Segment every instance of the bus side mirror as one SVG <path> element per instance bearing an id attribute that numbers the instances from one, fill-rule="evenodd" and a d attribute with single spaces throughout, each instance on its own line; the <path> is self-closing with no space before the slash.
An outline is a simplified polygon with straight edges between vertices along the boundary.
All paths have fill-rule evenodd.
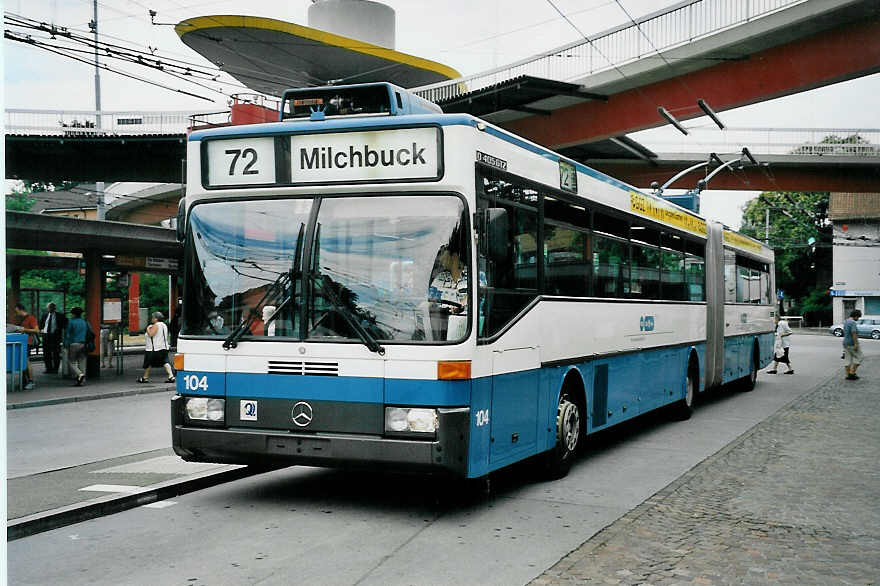
<path id="1" fill-rule="evenodd" d="M 176 218 L 176 237 L 179 243 L 185 241 L 186 229 L 186 210 L 185 199 L 182 198 L 179 202 L 177 215 Z"/>
<path id="2" fill-rule="evenodd" d="M 506 258 L 508 252 L 509 230 L 507 211 L 502 208 L 490 208 L 486 210 L 486 235 L 488 246 L 488 256 L 490 260 L 497 261 Z"/>

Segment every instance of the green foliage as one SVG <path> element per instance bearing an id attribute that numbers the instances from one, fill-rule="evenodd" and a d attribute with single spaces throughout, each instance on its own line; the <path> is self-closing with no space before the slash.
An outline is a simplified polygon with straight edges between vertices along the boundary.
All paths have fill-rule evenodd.
<path id="1" fill-rule="evenodd" d="M 831 314 L 830 296 L 826 301 L 827 291 L 831 284 L 831 224 L 827 217 L 829 194 L 825 192 L 816 193 L 798 192 L 764 192 L 745 206 L 741 232 L 763 241 L 765 237 L 765 223 L 769 209 L 769 245 L 774 248 L 776 264 L 776 287 L 785 291 L 787 298 L 795 300 L 795 311 L 805 314 L 809 311 L 812 318 L 807 318 L 807 323 L 829 322 Z M 817 246 L 811 247 L 808 243 L 810 238 L 814 238 Z"/>
<path id="2" fill-rule="evenodd" d="M 162 313 L 167 315 L 168 311 L 168 293 L 169 283 L 168 276 L 163 274 L 141 274 L 140 279 L 140 307 L 149 307 L 149 312 L 161 311 Z"/>
<path id="3" fill-rule="evenodd" d="M 832 300 L 828 287 L 818 286 L 807 293 L 807 295 L 800 300 L 800 312 L 804 317 L 807 324 L 818 324 L 829 325 L 832 318 Z"/>
<path id="4" fill-rule="evenodd" d="M 30 211 L 37 199 L 30 196 L 31 194 L 49 191 L 64 190 L 69 190 L 78 184 L 70 181 L 44 182 L 26 180 L 22 180 L 21 185 L 13 187 L 10 193 L 6 194 L 6 209 L 16 211 Z"/>
<path id="5" fill-rule="evenodd" d="M 30 211 L 37 199 L 30 197 L 30 191 L 25 191 L 19 187 L 13 188 L 11 193 L 7 194 L 5 204 L 7 210 L 16 211 Z"/>

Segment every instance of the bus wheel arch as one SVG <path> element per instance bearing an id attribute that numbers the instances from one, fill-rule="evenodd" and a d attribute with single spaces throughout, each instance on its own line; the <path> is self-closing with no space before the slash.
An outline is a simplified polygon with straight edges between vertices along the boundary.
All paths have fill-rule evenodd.
<path id="1" fill-rule="evenodd" d="M 566 374 L 558 394 L 555 423 L 556 439 L 554 447 L 543 455 L 543 467 L 546 476 L 551 479 L 557 479 L 565 476 L 570 469 L 574 459 L 584 444 L 583 439 L 586 433 L 586 393 L 582 377 L 577 369 L 572 369 Z"/>

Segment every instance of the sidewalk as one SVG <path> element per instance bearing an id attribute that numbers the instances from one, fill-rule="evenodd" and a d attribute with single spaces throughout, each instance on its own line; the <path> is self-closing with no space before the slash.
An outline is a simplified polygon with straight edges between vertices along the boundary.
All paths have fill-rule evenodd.
<path id="1" fill-rule="evenodd" d="M 11 385 L 7 384 L 7 410 L 71 402 L 158 392 L 173 391 L 176 386 L 172 383 L 165 383 L 166 375 L 163 369 L 151 369 L 151 383 L 141 384 L 136 382 L 143 372 L 143 349 L 131 347 L 127 348 L 123 363 L 124 367 L 121 374 L 117 373 L 115 362 L 113 368 L 103 368 L 99 379 L 87 379 L 82 387 L 75 387 L 73 378 L 65 378 L 58 374 L 46 374 L 42 357 L 32 358 L 31 366 L 35 379 L 35 389 L 28 391 L 10 391 Z"/>
<path id="2" fill-rule="evenodd" d="M 169 448 L 122 454 L 108 459 L 7 479 L 7 539 L 11 540 L 139 506 L 146 505 L 257 473 L 248 467 L 184 462 Z M 175 391 L 175 384 L 165 382 L 166 375 L 163 369 L 151 369 L 151 383 L 137 383 L 137 378 L 142 375 L 143 350 L 139 348 L 128 348 L 123 361 L 124 368 L 120 374 L 115 367 L 101 369 L 101 377 L 87 380 L 82 387 L 75 386 L 73 379 L 47 373 L 40 357 L 32 365 L 36 389 L 29 391 L 10 391 L 7 383 L 7 410 L 31 408 L 155 393 L 169 393 Z"/>
<path id="3" fill-rule="evenodd" d="M 880 361 L 870 359 L 861 366 L 858 381 L 843 381 L 842 369 L 811 392 L 794 401 L 697 466 L 589 540 L 533 581 L 533 585 L 588 584 L 654 585 L 711 584 L 878 584 L 880 565 Z"/>

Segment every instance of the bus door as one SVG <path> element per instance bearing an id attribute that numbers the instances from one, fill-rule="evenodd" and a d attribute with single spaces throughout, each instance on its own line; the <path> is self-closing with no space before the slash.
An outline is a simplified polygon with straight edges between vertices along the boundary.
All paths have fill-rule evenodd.
<path id="1" fill-rule="evenodd" d="M 536 346 L 492 350 L 492 381 L 490 465 L 492 469 L 510 463 L 534 452 L 537 438 L 538 396 L 538 386 L 540 367 L 539 348 Z"/>

